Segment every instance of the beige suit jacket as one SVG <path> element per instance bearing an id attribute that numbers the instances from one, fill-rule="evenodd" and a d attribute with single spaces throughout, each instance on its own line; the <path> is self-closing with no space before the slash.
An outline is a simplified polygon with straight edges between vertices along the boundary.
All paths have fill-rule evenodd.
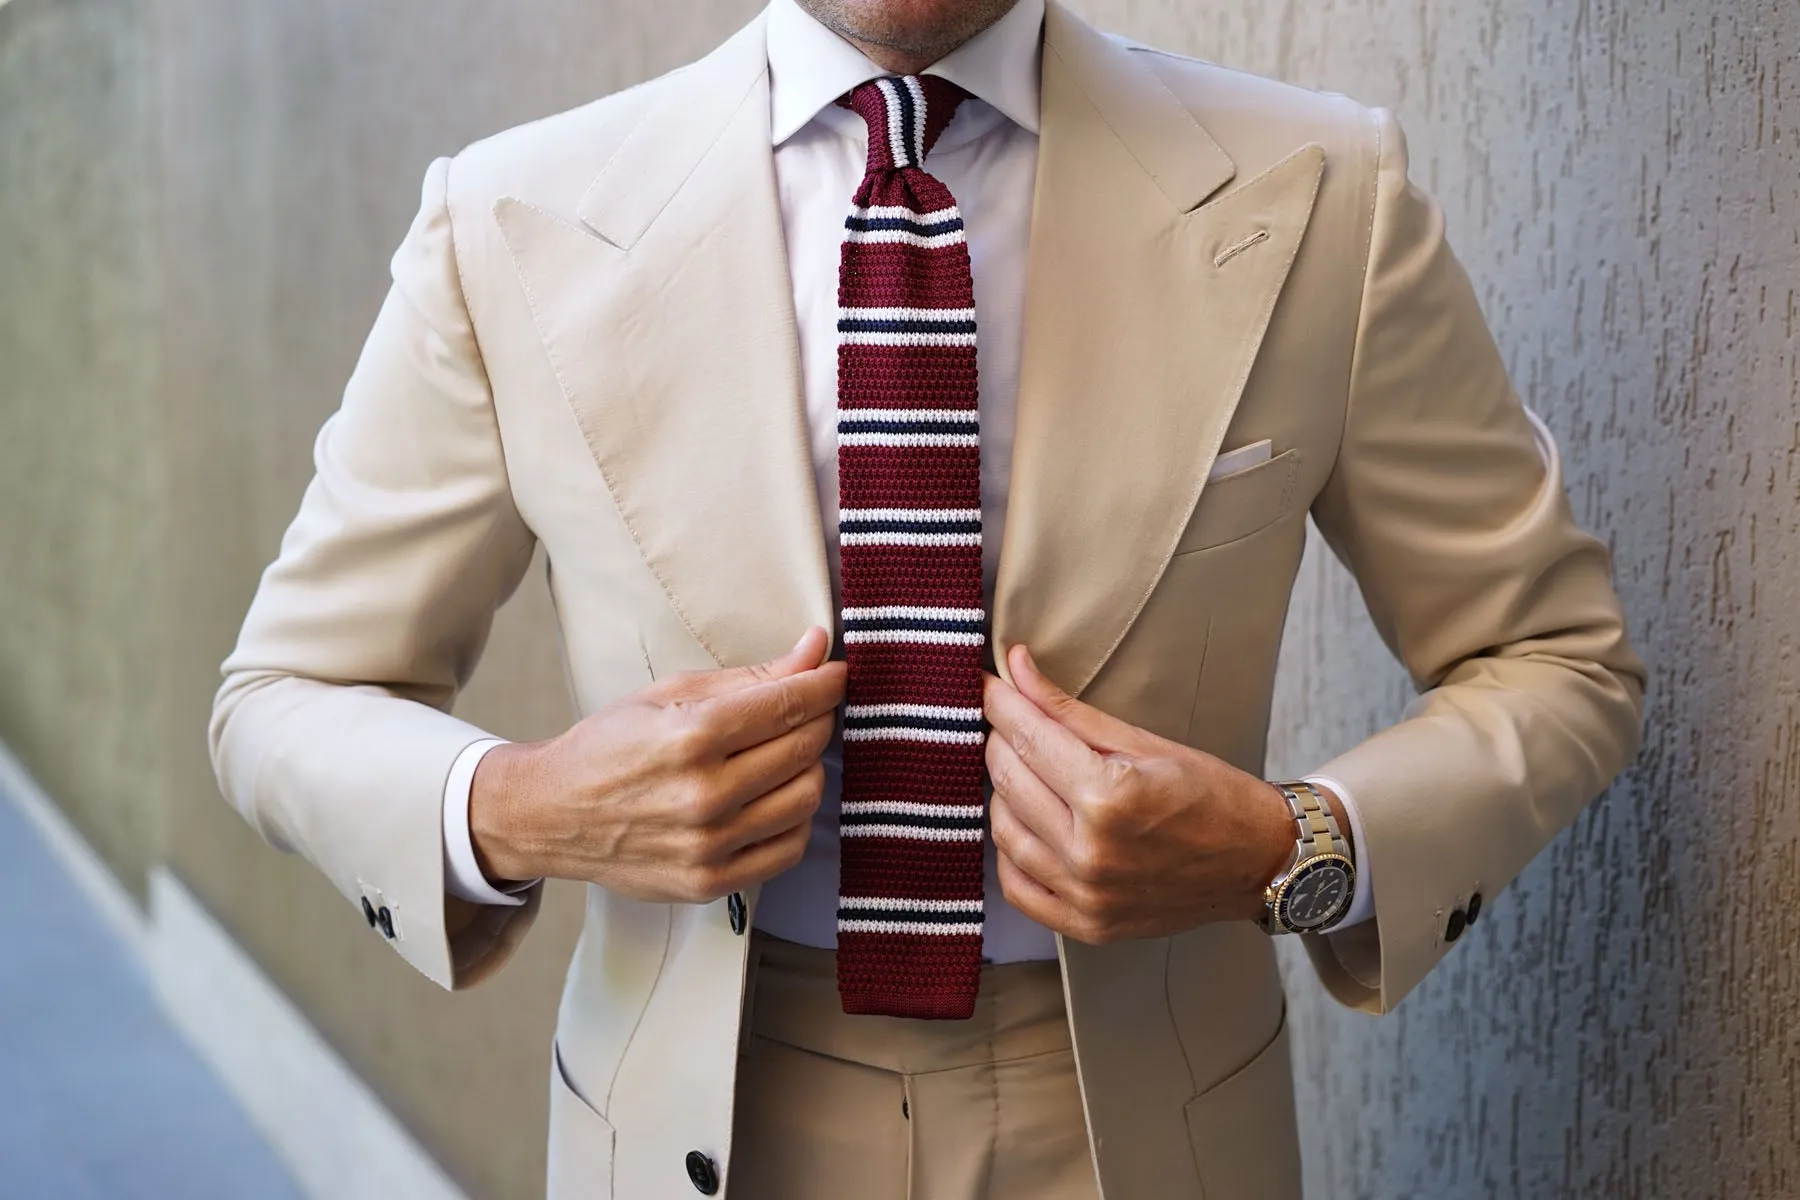
<path id="1" fill-rule="evenodd" d="M 1121 718 L 1260 772 L 1280 635 L 1310 515 L 1357 579 L 1378 629 L 1422 691 L 1404 719 L 1321 768 L 1353 789 L 1380 882 L 1377 920 L 1308 945 L 1322 984 L 1345 1005 L 1387 1011 L 1444 956 L 1446 917 L 1474 893 L 1495 894 L 1627 763 L 1638 745 L 1643 669 L 1627 643 L 1603 545 L 1573 524 L 1553 445 L 1517 400 L 1433 202 L 1408 183 L 1405 142 L 1387 113 L 1099 35 L 1052 0 L 1046 19 L 1040 145 L 1010 500 L 992 619 L 995 652 L 1024 641 L 1055 680 Z M 800 399 L 793 313 L 772 171 L 764 32 L 760 17 L 699 63 L 573 111 L 506 132 L 430 166 L 418 217 L 393 260 L 393 284 L 342 402 L 316 443 L 317 475 L 252 605 L 217 702 L 211 737 L 223 790 L 272 843 L 314 861 L 347 897 L 389 907 L 401 955 L 447 988 L 472 984 L 502 964 L 532 922 L 534 907 L 460 912 L 444 898 L 439 828 L 450 763 L 482 732 L 448 714 L 500 606 L 543 544 L 576 707 L 588 713 L 671 672 L 761 661 L 834 616 Z M 1247 1200 L 1293 1193 L 1298 1175 L 1282 992 L 1268 937 L 1235 922 L 1152 940 L 1058 946 L 1096 1169 L 1108 1200 L 1188 1195 Z M 593 888 L 561 1009 L 553 1087 L 551 1193 L 632 1200 L 689 1194 L 683 1156 L 699 1148 L 727 1171 L 747 938 L 732 932 L 725 905 L 642 903 Z M 1269 438 L 1271 461 L 1206 486 L 1218 449 Z"/>

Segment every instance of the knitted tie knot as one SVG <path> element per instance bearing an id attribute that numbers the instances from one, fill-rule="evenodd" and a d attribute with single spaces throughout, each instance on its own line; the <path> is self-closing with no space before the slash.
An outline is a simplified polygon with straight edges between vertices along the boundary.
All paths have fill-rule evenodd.
<path id="1" fill-rule="evenodd" d="M 862 116 L 869 131 L 867 173 L 922 167 L 924 159 L 968 93 L 959 86 L 938 76 L 908 76 L 880 77 L 857 86 L 836 102 Z"/>

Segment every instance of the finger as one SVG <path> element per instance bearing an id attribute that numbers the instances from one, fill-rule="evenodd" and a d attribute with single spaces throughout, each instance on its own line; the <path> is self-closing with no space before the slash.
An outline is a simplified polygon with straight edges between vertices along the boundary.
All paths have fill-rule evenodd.
<path id="1" fill-rule="evenodd" d="M 998 855 L 1006 858 L 1044 890 L 1060 895 L 1069 887 L 1069 878 L 1057 853 L 1020 820 L 1009 803 L 996 794 L 990 805 L 990 829 Z"/>
<path id="2" fill-rule="evenodd" d="M 699 719 L 714 734 L 713 750 L 726 756 L 794 730 L 817 718 L 834 712 L 844 696 L 847 668 L 843 661 L 830 661 L 801 673 L 760 683 L 698 702 L 694 707 Z"/>
<path id="3" fill-rule="evenodd" d="M 1016 644 L 1008 649 L 1008 664 L 1013 684 L 1017 691 L 1047 715 L 1072 732 L 1093 749 L 1102 752 L 1128 752 L 1134 742 L 1140 740 L 1141 730 L 1073 697 L 1045 676 L 1024 644 Z"/>
<path id="4" fill-rule="evenodd" d="M 727 826 L 721 841 L 724 855 L 729 856 L 757 843 L 776 837 L 799 825 L 809 825 L 821 800 L 824 778 L 824 767 L 815 761 L 810 767 L 748 803 Z"/>
<path id="5" fill-rule="evenodd" d="M 1100 785 L 1102 762 L 1100 756 L 1073 732 L 1054 720 L 1009 684 L 990 674 L 984 678 L 984 711 L 995 735 L 1005 738 L 1026 766 L 1058 795 L 1070 801 Z"/>
<path id="6" fill-rule="evenodd" d="M 720 893 L 750 888 L 790 869 L 800 862 L 810 839 L 811 821 L 803 821 L 769 838 L 747 846 L 738 852 L 724 872 L 728 885 Z"/>
<path id="7" fill-rule="evenodd" d="M 997 877 L 1005 897 L 1010 904 L 1031 919 L 1048 928 L 1069 935 L 1074 927 L 1073 911 L 1056 896 L 1028 875 L 1006 855 L 1002 854 L 996 858 Z"/>
<path id="8" fill-rule="evenodd" d="M 658 690 L 661 699 L 668 701 L 697 701 L 738 691 L 756 684 L 785 678 L 818 667 L 823 660 L 830 637 L 822 627 L 811 625 L 787 653 L 767 661 L 740 667 L 682 673 L 664 680 Z"/>
<path id="9" fill-rule="evenodd" d="M 831 736 L 834 725 L 835 710 L 820 715 L 798 728 L 730 755 L 721 766 L 716 781 L 721 793 L 728 797 L 733 808 L 740 806 L 777 787 L 817 763 Z"/>
<path id="10" fill-rule="evenodd" d="M 1033 773 L 1005 738 L 988 738 L 986 750 L 987 765 L 994 788 L 994 802 L 996 809 L 1003 800 L 1015 818 L 1037 838 L 1058 850 L 1069 845 L 1074 831 L 1074 815 L 1065 801 Z"/>

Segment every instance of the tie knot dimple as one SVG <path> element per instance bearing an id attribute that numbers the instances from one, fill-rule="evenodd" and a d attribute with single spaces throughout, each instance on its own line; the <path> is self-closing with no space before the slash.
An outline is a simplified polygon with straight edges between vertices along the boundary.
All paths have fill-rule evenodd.
<path id="1" fill-rule="evenodd" d="M 925 158 L 967 94 L 961 87 L 937 76 L 908 76 L 883 77 L 860 84 L 837 102 L 861 115 L 868 126 L 868 172 L 922 167 Z"/>

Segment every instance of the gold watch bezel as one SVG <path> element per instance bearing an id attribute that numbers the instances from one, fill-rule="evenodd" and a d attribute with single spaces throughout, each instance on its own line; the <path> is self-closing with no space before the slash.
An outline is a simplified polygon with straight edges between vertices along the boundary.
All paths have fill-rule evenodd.
<path id="1" fill-rule="evenodd" d="M 1266 924 L 1287 933 L 1298 934 L 1323 932 L 1340 920 L 1349 909 L 1354 897 L 1356 864 L 1347 856 L 1332 850 L 1298 857 L 1279 877 L 1264 889 Z M 1286 918 L 1284 901 L 1302 869 L 1326 862 L 1335 862 L 1341 865 L 1351 885 L 1350 892 L 1339 912 L 1322 925 L 1300 927 L 1289 923 Z"/>

